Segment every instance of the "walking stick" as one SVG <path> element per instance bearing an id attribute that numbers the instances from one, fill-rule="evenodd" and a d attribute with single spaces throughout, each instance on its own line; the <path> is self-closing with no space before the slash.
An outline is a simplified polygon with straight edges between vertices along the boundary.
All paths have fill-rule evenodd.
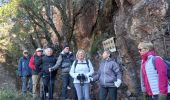
<path id="1" fill-rule="evenodd" d="M 51 70 L 50 72 L 50 91 L 49 96 L 53 95 L 52 92 L 52 82 L 51 78 L 52 74 L 51 76 Z M 50 98 L 50 99 L 54 99 L 52 98 L 54 97 Z"/>

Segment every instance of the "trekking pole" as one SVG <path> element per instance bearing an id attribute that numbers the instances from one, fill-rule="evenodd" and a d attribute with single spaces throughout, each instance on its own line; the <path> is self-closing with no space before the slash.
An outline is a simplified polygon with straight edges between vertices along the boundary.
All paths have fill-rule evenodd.
<path id="1" fill-rule="evenodd" d="M 49 96 L 53 95 L 52 92 L 52 82 L 51 78 L 52 74 L 51 76 L 51 70 L 50 73 L 50 89 L 49 93 L 50 91 Z M 52 99 L 51 97 L 50 99 Z"/>

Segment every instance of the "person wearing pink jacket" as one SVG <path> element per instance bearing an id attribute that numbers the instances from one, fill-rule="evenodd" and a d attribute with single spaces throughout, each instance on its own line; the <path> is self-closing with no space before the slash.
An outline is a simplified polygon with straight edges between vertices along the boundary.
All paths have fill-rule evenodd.
<path id="1" fill-rule="evenodd" d="M 149 100 L 167 100 L 168 88 L 169 87 L 168 85 L 167 68 L 165 63 L 161 57 L 157 56 L 154 50 L 153 44 L 150 42 L 146 42 L 140 42 L 138 46 L 138 49 L 142 59 L 141 66 L 141 84 L 142 92 L 147 93 L 148 97 L 149 95 Z"/>

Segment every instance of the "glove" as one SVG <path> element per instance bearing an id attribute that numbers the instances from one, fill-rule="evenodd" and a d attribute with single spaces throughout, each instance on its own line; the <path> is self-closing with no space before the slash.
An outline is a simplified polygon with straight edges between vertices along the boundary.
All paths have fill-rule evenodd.
<path id="1" fill-rule="evenodd" d="M 90 82 L 93 82 L 94 81 L 92 77 L 89 77 Z"/>
<path id="2" fill-rule="evenodd" d="M 165 94 L 159 94 L 158 96 L 158 100 L 167 100 L 167 95 Z"/>
<path id="3" fill-rule="evenodd" d="M 118 78 L 116 82 L 114 82 L 114 85 L 118 88 L 121 84 L 121 80 L 119 79 Z"/>
<path id="4" fill-rule="evenodd" d="M 53 68 L 49 68 L 49 72 L 52 72 L 54 69 Z"/>

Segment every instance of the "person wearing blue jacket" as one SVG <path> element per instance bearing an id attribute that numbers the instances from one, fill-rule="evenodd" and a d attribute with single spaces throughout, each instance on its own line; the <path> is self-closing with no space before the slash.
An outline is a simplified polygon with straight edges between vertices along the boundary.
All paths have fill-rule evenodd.
<path id="1" fill-rule="evenodd" d="M 98 74 L 93 77 L 93 81 L 99 80 L 100 87 L 99 94 L 99 100 L 106 100 L 107 94 L 109 94 L 110 100 L 117 100 L 117 88 L 121 85 L 121 81 L 122 73 L 121 73 L 119 65 L 113 60 L 110 57 L 110 53 L 111 55 L 110 51 L 106 50 L 103 53 L 102 58 L 104 59 L 100 62 L 99 67 Z"/>
<path id="2" fill-rule="evenodd" d="M 26 96 L 27 90 L 27 85 L 28 85 L 30 93 L 32 90 L 32 81 L 31 77 L 32 75 L 31 70 L 29 66 L 30 56 L 29 57 L 28 52 L 29 51 L 25 50 L 23 52 L 23 58 L 22 56 L 19 60 L 18 69 L 18 73 L 22 80 L 22 92 L 23 96 Z"/>

